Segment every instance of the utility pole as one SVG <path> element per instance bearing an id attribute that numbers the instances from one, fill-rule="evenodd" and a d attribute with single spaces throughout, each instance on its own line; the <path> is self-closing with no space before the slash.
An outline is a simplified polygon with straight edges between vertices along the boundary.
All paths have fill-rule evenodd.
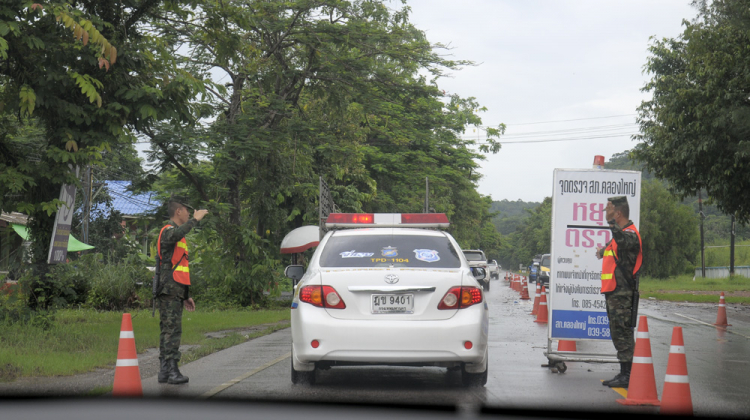
<path id="1" fill-rule="evenodd" d="M 705 216 L 702 210 L 702 193 L 699 188 L 698 195 L 698 199 L 700 219 L 700 237 L 701 259 L 701 268 L 702 278 L 705 278 L 705 258 L 704 251 L 705 253 L 704 236 L 704 222 Z"/>
<path id="2" fill-rule="evenodd" d="M 734 270 L 735 254 L 735 216 L 734 213 L 731 217 L 731 232 L 730 239 L 731 237 L 730 246 L 730 269 L 729 273 L 731 277 L 735 274 Z"/>
<path id="3" fill-rule="evenodd" d="M 91 207 L 91 185 L 92 181 L 91 174 L 91 166 L 89 165 L 86 171 L 85 179 L 83 189 L 84 187 L 84 199 L 83 222 L 83 242 L 88 243 L 89 224 Z"/>
<path id="4" fill-rule="evenodd" d="M 424 213 L 429 213 L 429 177 L 425 177 L 425 196 L 424 209 Z"/>

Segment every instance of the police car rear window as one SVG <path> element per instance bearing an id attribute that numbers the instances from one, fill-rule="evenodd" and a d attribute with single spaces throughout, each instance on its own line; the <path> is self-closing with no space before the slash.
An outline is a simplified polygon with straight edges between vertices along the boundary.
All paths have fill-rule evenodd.
<path id="1" fill-rule="evenodd" d="M 482 253 L 476 252 L 466 252 L 465 250 L 464 254 L 467 260 L 470 261 L 485 261 L 484 255 Z"/>
<path id="2" fill-rule="evenodd" d="M 320 262 L 320 267 L 380 267 L 389 266 L 423 268 L 460 268 L 460 260 L 456 251 L 449 240 L 445 237 L 433 236 L 405 235 L 365 235 L 361 236 L 334 236 L 329 239 L 321 253 Z"/>

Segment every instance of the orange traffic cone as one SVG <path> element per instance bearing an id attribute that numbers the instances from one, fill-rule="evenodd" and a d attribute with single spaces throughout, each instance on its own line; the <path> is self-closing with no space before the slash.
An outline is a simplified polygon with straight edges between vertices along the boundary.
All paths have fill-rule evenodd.
<path id="1" fill-rule="evenodd" d="M 542 286 L 541 297 L 538 310 L 537 319 L 533 322 L 542 323 L 548 323 L 548 315 L 547 302 L 545 290 L 545 286 Z"/>
<path id="2" fill-rule="evenodd" d="M 647 316 L 640 316 L 636 336 L 636 340 L 629 384 L 628 389 L 627 398 L 617 400 L 618 403 L 625 405 L 652 405 L 657 406 L 660 404 L 657 392 L 654 372 L 647 320 Z"/>
<path id="3" fill-rule="evenodd" d="M 131 313 L 123 314 L 117 358 L 112 395 L 117 396 L 135 397 L 144 395 L 143 394 L 133 330 L 132 326 Z"/>
<path id="4" fill-rule="evenodd" d="M 727 321 L 726 306 L 724 292 L 721 292 L 718 311 L 716 322 L 712 325 L 719 326 L 732 326 Z"/>
<path id="5" fill-rule="evenodd" d="M 531 315 L 537 315 L 539 306 L 540 298 L 540 285 L 538 281 L 536 283 L 536 290 L 534 304 L 533 309 L 531 313 Z"/>
<path id="6" fill-rule="evenodd" d="M 528 285 L 526 279 L 524 276 L 522 290 L 520 298 L 522 300 L 530 300 L 530 298 L 528 292 Z"/>
<path id="7" fill-rule="evenodd" d="M 693 415 L 693 410 L 687 369 L 682 327 L 674 326 L 673 332 L 663 390 L 660 414 L 691 416 Z"/>
<path id="8" fill-rule="evenodd" d="M 573 352 L 577 351 L 576 344 L 576 342 L 572 340 L 559 340 L 558 343 L 558 351 L 564 351 Z"/>

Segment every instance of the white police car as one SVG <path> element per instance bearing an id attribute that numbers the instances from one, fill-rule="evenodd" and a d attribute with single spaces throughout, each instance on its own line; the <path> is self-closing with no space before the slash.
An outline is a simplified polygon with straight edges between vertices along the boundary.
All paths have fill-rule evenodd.
<path id="1" fill-rule="evenodd" d="M 314 383 L 316 369 L 353 365 L 436 366 L 462 370 L 462 382 L 468 386 L 483 386 L 487 380 L 488 340 L 488 307 L 481 286 L 473 275 L 460 247 L 451 235 L 435 228 L 448 226 L 446 214 L 352 214 L 336 213 L 329 216 L 326 225 L 331 231 L 325 235 L 311 259 L 307 271 L 302 275 L 302 266 L 288 266 L 285 273 L 297 281 L 291 312 L 292 346 L 292 364 L 291 377 L 293 383 Z"/>

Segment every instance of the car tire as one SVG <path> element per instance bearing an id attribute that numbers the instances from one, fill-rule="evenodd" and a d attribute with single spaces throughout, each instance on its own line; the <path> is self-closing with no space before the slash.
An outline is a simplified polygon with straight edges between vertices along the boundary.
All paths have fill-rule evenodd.
<path id="1" fill-rule="evenodd" d="M 291 380 L 293 384 L 298 385 L 314 385 L 315 381 L 315 370 L 309 371 L 299 371 L 295 370 L 293 360 L 294 355 L 292 355 L 291 368 Z"/>
<path id="2" fill-rule="evenodd" d="M 488 364 L 484 372 L 480 373 L 471 373 L 466 371 L 464 366 L 461 371 L 461 375 L 462 383 L 465 387 L 482 387 L 486 385 L 488 377 Z"/>

